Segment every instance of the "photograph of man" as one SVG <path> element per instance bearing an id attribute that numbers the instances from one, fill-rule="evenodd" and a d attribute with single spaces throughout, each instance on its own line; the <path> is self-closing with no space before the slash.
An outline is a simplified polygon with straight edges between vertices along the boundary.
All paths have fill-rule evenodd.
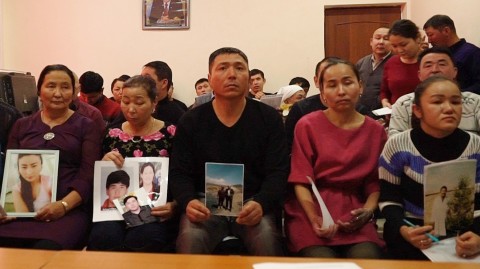
<path id="1" fill-rule="evenodd" d="M 184 22 L 186 9 L 185 4 L 180 1 L 176 0 L 153 0 L 153 1 L 149 18 L 151 24 L 183 24 Z"/>
<path id="2" fill-rule="evenodd" d="M 448 205 L 447 190 L 447 186 L 442 186 L 439 193 L 433 202 L 432 213 L 431 219 L 434 221 L 434 234 L 440 236 L 446 236 L 446 220 L 449 209 Z"/>
<path id="3" fill-rule="evenodd" d="M 128 174 L 123 170 L 117 170 L 107 175 L 106 186 L 106 193 L 107 197 L 101 207 L 101 210 L 107 210 L 116 208 L 113 200 L 117 199 L 126 195 L 130 184 L 130 178 Z"/>
<path id="4" fill-rule="evenodd" d="M 225 208 L 224 203 L 225 198 L 226 194 L 226 191 L 224 187 L 222 186 L 218 191 L 217 196 L 218 194 L 218 203 L 217 207 L 218 209 Z"/>
<path id="5" fill-rule="evenodd" d="M 230 211 L 232 210 L 232 205 L 234 193 L 235 193 L 233 189 L 229 186 L 228 186 L 225 192 L 226 196 L 225 195 L 226 201 L 226 209 Z"/>
<path id="6" fill-rule="evenodd" d="M 151 215 L 151 208 L 148 206 L 140 206 L 137 197 L 132 195 L 127 195 L 123 200 L 125 207 L 126 212 L 122 214 L 123 217 L 126 223 L 127 227 L 133 227 L 157 221 L 155 217 Z"/>

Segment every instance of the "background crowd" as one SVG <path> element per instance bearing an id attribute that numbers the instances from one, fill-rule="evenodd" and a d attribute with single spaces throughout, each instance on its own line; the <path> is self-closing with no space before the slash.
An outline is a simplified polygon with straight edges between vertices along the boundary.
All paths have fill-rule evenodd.
<path id="1" fill-rule="evenodd" d="M 0 246 L 51 249 L 80 249 L 122 251 L 195 253 L 229 253 L 226 237 L 236 237 L 244 254 L 271 256 L 290 255 L 324 257 L 365 258 L 426 259 L 421 251 L 435 244 L 426 233 L 435 233 L 433 225 L 424 223 L 423 187 L 425 165 L 459 159 L 477 159 L 474 208 L 480 211 L 480 141 L 479 134 L 480 48 L 458 37 L 453 20 L 444 15 L 434 15 L 423 26 L 428 43 L 414 22 L 404 19 L 375 30 L 370 40 L 372 52 L 354 64 L 333 56 L 325 57 L 315 66 L 314 81 L 319 93 L 305 99 L 310 87 L 306 78 L 297 77 L 273 93 L 265 92 L 266 76 L 262 70 L 250 68 L 248 58 L 240 49 L 226 47 L 213 51 L 208 60 L 208 78 L 200 78 L 194 85 L 197 95 L 212 94 L 205 104 L 195 103 L 188 106 L 173 97 L 172 71 L 166 62 L 156 61 L 145 64 L 137 76 L 122 75 L 111 83 L 111 100 L 103 94 L 103 77 L 91 70 L 78 77 L 67 67 L 60 64 L 46 66 L 38 78 L 37 87 L 41 110 L 24 118 L 12 107 L 0 102 L 2 126 L 7 126 L 0 134 L 2 153 L 7 149 L 52 149 L 60 151 L 56 201 L 35 208 L 35 218 L 0 217 Z M 94 165 L 96 160 L 112 161 L 121 168 L 126 157 L 170 157 L 169 190 L 167 204 L 151 208 L 148 213 L 159 220 L 132 227 L 121 221 L 91 222 Z M 205 205 L 205 162 L 244 164 L 244 206 L 236 218 L 213 215 Z M 464 259 L 480 254 L 480 222 L 478 218 L 456 236 L 456 254 Z M 30 201 L 40 199 L 41 176 L 34 181 L 16 188 L 17 193 L 27 193 Z M 312 189 L 317 189 L 334 219 L 328 226 Z M 280 104 L 274 108 L 261 102 L 272 95 L 282 96 Z M 375 221 L 379 212 L 385 220 L 383 239 L 379 234 Z M 371 112 L 383 107 L 392 108 L 391 115 L 379 116 Z M 412 228 L 405 223 L 405 219 L 415 224 Z"/>

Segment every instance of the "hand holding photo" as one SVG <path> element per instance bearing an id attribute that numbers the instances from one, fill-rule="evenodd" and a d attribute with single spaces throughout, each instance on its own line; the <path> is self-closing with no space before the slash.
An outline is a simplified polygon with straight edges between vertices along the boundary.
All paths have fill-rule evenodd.
<path id="1" fill-rule="evenodd" d="M 211 211 L 213 215 L 234 216 L 238 216 L 243 206 L 244 167 L 243 164 L 215 163 L 205 163 L 205 204 Z"/>
<path id="2" fill-rule="evenodd" d="M 426 236 L 428 237 L 434 242 L 438 243 L 440 240 L 436 237 L 429 233 L 425 233 Z M 416 227 L 418 226 L 412 223 L 406 219 L 403 219 L 403 222 L 407 224 L 410 227 Z"/>
<path id="3" fill-rule="evenodd" d="M 456 160 L 436 163 L 425 166 L 424 195 L 424 224 L 434 226 L 433 232 L 436 236 L 443 237 L 448 237 L 456 235 L 457 231 L 464 230 L 473 223 L 474 215 L 475 181 L 476 175 L 476 160 Z"/>
<path id="4" fill-rule="evenodd" d="M 8 216 L 27 217 L 34 217 L 37 211 L 48 204 L 56 201 L 56 188 L 58 172 L 58 166 L 59 152 L 56 150 L 7 150 L 6 161 L 3 180 L 2 192 L 0 196 L 0 206 L 2 206 Z"/>
<path id="5" fill-rule="evenodd" d="M 156 217 L 151 215 L 151 207 L 148 203 L 147 193 L 141 188 L 133 192 L 129 193 L 124 196 L 114 200 L 114 202 L 118 210 L 121 214 L 126 223 L 127 227 L 133 227 L 141 225 L 158 221 Z"/>

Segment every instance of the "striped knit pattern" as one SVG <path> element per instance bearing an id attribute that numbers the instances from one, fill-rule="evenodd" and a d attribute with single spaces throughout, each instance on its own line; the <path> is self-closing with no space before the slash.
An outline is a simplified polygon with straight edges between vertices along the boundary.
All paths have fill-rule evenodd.
<path id="1" fill-rule="evenodd" d="M 406 213 L 421 217 L 423 216 L 423 198 L 424 166 L 433 163 L 423 157 L 415 147 L 410 137 L 411 129 L 390 138 L 387 142 L 379 159 L 379 176 L 381 180 L 381 193 L 379 206 L 382 210 L 385 206 L 394 204 L 403 207 Z M 458 159 L 477 159 L 476 188 L 476 198 L 480 193 L 480 137 L 469 133 L 470 140 L 465 150 Z"/>

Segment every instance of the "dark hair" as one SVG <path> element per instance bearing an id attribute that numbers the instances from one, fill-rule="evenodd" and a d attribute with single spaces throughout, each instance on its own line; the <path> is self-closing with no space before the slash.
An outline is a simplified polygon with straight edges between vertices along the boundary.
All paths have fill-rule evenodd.
<path id="1" fill-rule="evenodd" d="M 20 185 L 21 192 L 21 196 L 27 207 L 29 212 L 35 212 L 34 205 L 34 201 L 32 191 L 32 187 L 31 183 L 26 180 L 19 172 Z M 20 159 L 26 156 L 35 155 L 33 156 L 38 156 L 40 159 L 41 164 L 43 164 L 43 159 L 41 154 L 30 154 L 27 153 L 23 154 L 18 154 L 17 165 L 18 172 L 20 168 Z"/>
<path id="2" fill-rule="evenodd" d="M 328 63 L 332 63 L 337 61 L 342 60 L 341 58 L 333 56 L 334 57 L 326 57 L 317 63 L 316 67 L 315 68 L 315 76 L 321 76 L 318 73 L 321 65 L 326 62 Z"/>
<path id="3" fill-rule="evenodd" d="M 361 81 L 358 69 L 355 66 L 355 65 L 350 62 L 346 60 L 340 59 L 336 60 L 329 63 L 322 71 L 319 79 L 319 83 L 320 89 L 323 89 L 324 75 L 326 71 L 327 70 L 331 67 L 340 64 L 344 64 L 350 67 L 351 69 L 354 73 L 359 83 L 362 83 L 359 81 Z"/>
<path id="4" fill-rule="evenodd" d="M 81 92 L 86 94 L 103 92 L 103 83 L 104 81 L 101 75 L 92 71 L 87 71 L 80 76 L 79 80 L 80 86 L 80 90 Z"/>
<path id="5" fill-rule="evenodd" d="M 144 89 L 147 93 L 147 95 L 152 102 L 155 102 L 157 93 L 156 84 L 153 78 L 145 76 L 137 75 L 135 75 L 127 80 L 122 87 L 125 88 L 140 87 Z"/>
<path id="6" fill-rule="evenodd" d="M 66 73 L 70 77 L 72 86 L 72 90 L 74 93 L 75 89 L 75 77 L 73 73 L 67 66 L 60 64 L 56 64 L 52 65 L 48 65 L 41 71 L 37 84 L 37 95 L 41 95 L 40 94 L 41 87 L 45 79 L 46 75 L 53 71 L 62 71 Z"/>
<path id="7" fill-rule="evenodd" d="M 424 94 L 425 90 L 435 83 L 440 82 L 448 81 L 452 83 L 458 87 L 460 91 L 460 88 L 457 82 L 448 78 L 441 76 L 436 75 L 428 78 L 419 84 L 416 88 L 414 92 L 414 104 L 420 107 L 421 107 L 420 97 Z"/>
<path id="8" fill-rule="evenodd" d="M 208 82 L 208 79 L 206 78 L 201 78 L 195 82 L 195 89 L 197 85 L 204 82 Z"/>
<path id="9" fill-rule="evenodd" d="M 162 61 L 153 61 L 148 63 L 143 67 L 150 67 L 154 69 L 158 80 L 160 80 L 167 79 L 168 83 L 167 86 L 167 90 L 172 84 L 172 71 L 168 64 Z"/>
<path id="10" fill-rule="evenodd" d="M 456 33 L 456 29 L 453 21 L 449 16 L 445 15 L 435 15 L 426 21 L 426 22 L 423 27 L 424 31 L 427 28 L 431 27 L 438 30 L 444 27 L 448 27 L 453 31 L 451 32 Z"/>
<path id="11" fill-rule="evenodd" d="M 253 69 L 249 71 L 249 75 L 250 77 L 260 74 L 260 76 L 263 78 L 261 79 L 265 79 L 264 72 L 258 69 Z"/>
<path id="12" fill-rule="evenodd" d="M 415 40 L 420 37 L 420 35 L 419 28 L 411 20 L 403 19 L 402 20 L 398 20 L 394 22 L 390 28 L 388 35 L 394 35 L 401 36 L 405 38 L 410 38 Z"/>
<path id="13" fill-rule="evenodd" d="M 298 85 L 303 88 L 310 88 L 310 84 L 308 80 L 302 77 L 295 77 L 290 80 L 289 85 Z"/>
<path id="14" fill-rule="evenodd" d="M 418 57 L 418 61 L 419 63 L 422 61 L 423 57 L 429 54 L 435 53 L 436 54 L 444 54 L 448 56 L 455 67 L 455 64 L 452 53 L 451 52 L 447 47 L 437 46 L 433 46 L 435 47 L 428 48 L 424 50 L 420 53 Z"/>
<path id="15" fill-rule="evenodd" d="M 118 81 L 124 82 L 128 80 L 131 77 L 128 75 L 124 75 L 126 74 L 122 75 L 119 77 L 114 79 L 111 84 L 111 91 L 113 91 L 114 84 Z"/>
<path id="16" fill-rule="evenodd" d="M 107 190 L 110 186 L 111 185 L 117 183 L 121 183 L 129 187 L 130 182 L 130 178 L 128 174 L 123 170 L 117 170 L 111 173 L 107 176 L 106 185 Z"/>
<path id="17" fill-rule="evenodd" d="M 440 189 L 440 190 L 445 189 L 447 192 L 448 190 L 447 186 L 443 185 Z"/>
<path id="18" fill-rule="evenodd" d="M 133 195 L 130 195 L 126 196 L 123 200 L 123 204 L 125 205 L 127 201 L 131 198 L 133 198 L 138 201 L 137 197 Z"/>
<path id="19" fill-rule="evenodd" d="M 230 47 L 224 47 L 216 50 L 212 53 L 210 54 L 209 59 L 209 72 L 211 72 L 211 69 L 214 61 L 219 55 L 230 54 L 237 54 L 241 56 L 245 61 L 247 64 L 248 66 L 248 59 L 246 55 L 240 50 L 236 48 Z"/>

